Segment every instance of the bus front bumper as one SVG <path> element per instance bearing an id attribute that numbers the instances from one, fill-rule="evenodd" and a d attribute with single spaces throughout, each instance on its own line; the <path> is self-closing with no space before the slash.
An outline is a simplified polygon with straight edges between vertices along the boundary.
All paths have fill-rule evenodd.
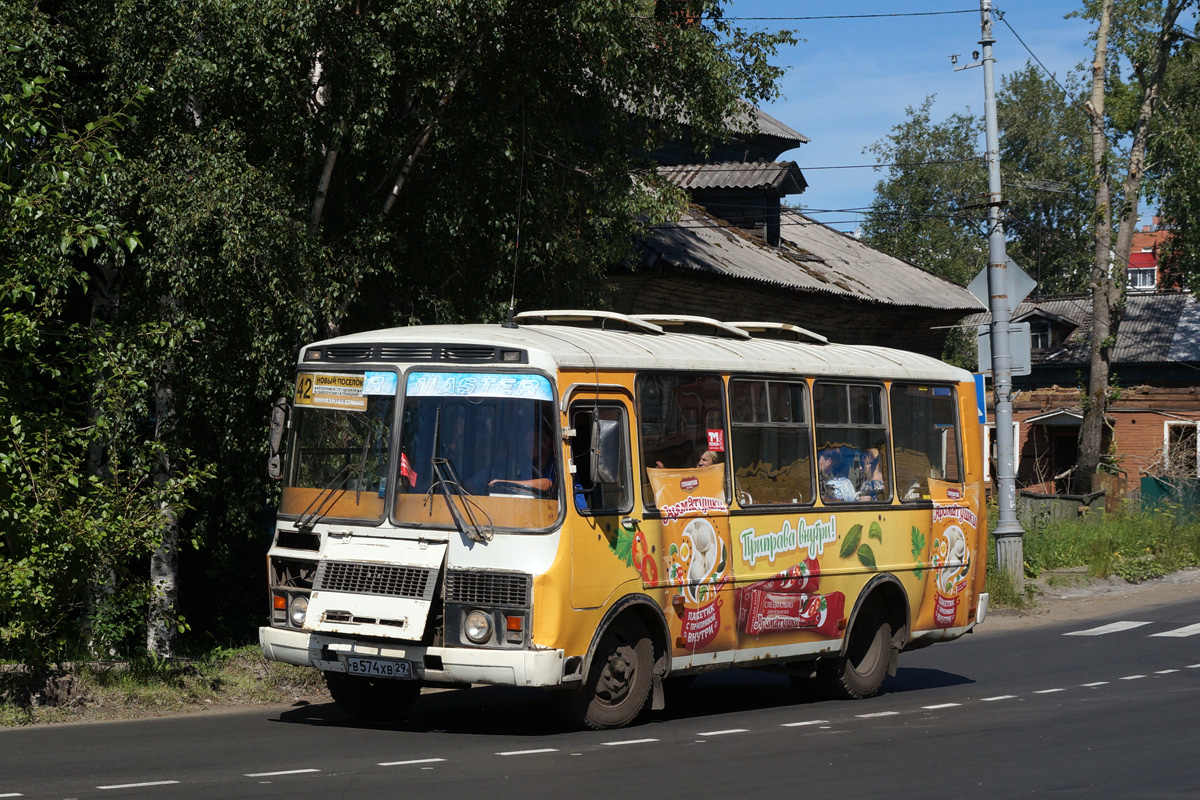
<path id="1" fill-rule="evenodd" d="M 477 649 L 458 647 L 429 647 L 398 642 L 358 641 L 349 638 L 269 627 L 260 627 L 259 636 L 262 652 L 267 659 L 334 672 L 346 672 L 346 657 L 361 657 L 405 660 L 411 662 L 415 679 L 437 683 L 482 684 L 541 687 L 560 686 L 563 682 L 564 654 L 562 650 L 543 649 L 521 650 Z"/>

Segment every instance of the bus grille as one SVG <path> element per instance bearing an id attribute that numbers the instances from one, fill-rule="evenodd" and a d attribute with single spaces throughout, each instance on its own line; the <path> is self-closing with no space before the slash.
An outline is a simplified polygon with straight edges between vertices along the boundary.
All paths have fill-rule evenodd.
<path id="1" fill-rule="evenodd" d="M 462 344 L 444 345 L 429 343 L 392 343 L 388 344 L 349 344 L 329 345 L 323 348 L 323 360 L 333 362 L 389 361 L 528 364 L 528 355 L 526 351 L 495 346 Z"/>
<path id="2" fill-rule="evenodd" d="M 526 607 L 530 606 L 531 578 L 528 574 L 478 571 L 448 571 L 446 582 L 446 601 L 451 602 L 486 605 Z"/>
<path id="3" fill-rule="evenodd" d="M 370 594 L 430 601 L 436 584 L 437 569 L 348 562 L 323 561 L 319 563 L 313 589 L 359 594 Z"/>

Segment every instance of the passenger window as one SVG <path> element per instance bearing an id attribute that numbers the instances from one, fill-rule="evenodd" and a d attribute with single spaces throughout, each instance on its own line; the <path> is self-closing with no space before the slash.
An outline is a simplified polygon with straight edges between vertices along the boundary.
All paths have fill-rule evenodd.
<path id="1" fill-rule="evenodd" d="M 890 475 L 887 417 L 884 406 L 884 394 L 881 386 L 828 382 L 822 381 L 813 386 L 817 450 L 817 479 L 823 503 L 838 503 L 859 501 L 884 502 L 892 498 Z"/>
<path id="2" fill-rule="evenodd" d="M 642 481 L 648 487 L 650 482 L 645 468 L 685 469 L 697 467 L 703 458 L 706 463 L 724 463 L 726 444 L 724 400 L 724 384 L 719 376 L 690 373 L 645 373 L 638 376 L 636 384 L 643 461 L 642 468 Z M 645 500 L 647 507 L 653 507 L 653 493 L 647 489 Z"/>
<path id="3" fill-rule="evenodd" d="M 929 478 L 950 482 L 961 482 L 962 477 L 956 395 L 954 387 L 905 384 L 893 384 L 891 391 L 892 412 L 895 419 L 905 421 L 895 429 L 895 464 L 898 491 L 905 503 L 930 499 Z"/>
<path id="4" fill-rule="evenodd" d="M 731 443 L 735 496 L 741 506 L 809 503 L 813 501 L 811 455 L 811 430 L 807 420 L 806 385 L 800 382 L 737 379 L 730 382 Z"/>
<path id="5" fill-rule="evenodd" d="M 570 415 L 571 423 L 576 433 L 571 443 L 571 456 L 574 467 L 572 501 L 578 513 L 589 515 L 609 515 L 627 513 L 632 510 L 628 425 L 625 409 L 622 405 L 589 401 L 572 404 Z"/>

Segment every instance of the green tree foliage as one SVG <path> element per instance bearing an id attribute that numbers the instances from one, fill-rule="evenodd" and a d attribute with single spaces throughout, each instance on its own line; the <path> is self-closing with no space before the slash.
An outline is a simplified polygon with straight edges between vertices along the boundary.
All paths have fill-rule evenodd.
<path id="1" fill-rule="evenodd" d="M 1179 286 L 1200 293 L 1200 191 L 1200 124 L 1200 48 L 1194 40 L 1183 43 L 1167 74 L 1156 124 L 1156 135 L 1151 141 L 1148 162 L 1151 195 L 1160 205 L 1162 223 L 1172 231 L 1164 252 L 1159 253 L 1160 281 L 1163 286 Z"/>
<path id="2" fill-rule="evenodd" d="M 1005 205 L 1004 222 L 1009 255 L 1039 281 L 1039 291 L 1051 294 L 1086 289 L 1091 249 L 1089 174 L 1085 116 L 1078 86 L 1066 98 L 1056 84 L 1031 64 L 1001 79 L 997 100 L 1001 169 Z M 982 150 L 983 119 L 966 112 L 955 112 L 942 121 L 934 122 L 932 96 L 918 108 L 908 108 L 905 121 L 893 128 L 891 134 L 868 148 L 885 171 L 863 228 L 865 241 L 964 286 L 987 264 L 986 208 L 987 179 Z"/>
<path id="3" fill-rule="evenodd" d="M 863 151 L 873 153 L 886 176 L 876 184 L 875 197 L 863 225 L 863 239 L 869 244 L 964 286 L 986 263 L 985 212 L 979 206 L 988 188 L 979 145 L 983 131 L 982 120 L 968 113 L 954 113 L 941 122 L 932 121 L 933 95 L 916 108 L 906 108 L 906 120 L 892 128 L 891 134 Z"/>
<path id="4" fill-rule="evenodd" d="M 742 103 L 771 99 L 779 72 L 767 59 L 790 35 L 745 32 L 725 22 L 718 2 L 689 2 L 682 16 L 651 0 L 566 0 L 549 4 L 500 0 L 263 0 L 61 1 L 13 0 L 0 13 L 5 41 L 24 48 L 4 78 L 58 74 L 56 107 L 40 139 L 5 136 L 7 184 L 32 156 L 51 158 L 42 141 L 62 133 L 86 143 L 90 123 L 105 135 L 45 162 L 74 177 L 55 212 L 24 220 L 39 247 L 21 250 L 5 241 L 6 311 L 3 378 L 7 403 L 37 380 L 45 393 L 70 393 L 36 426 L 23 419 L 19 435 L 53 441 L 95 499 L 71 524 L 26 516 L 3 524 L 4 559 L 14 560 L 16 531 L 51 549 L 78 541 L 81 518 L 141 532 L 136 548 L 112 548 L 79 583 L 115 583 L 115 596 L 149 598 L 142 559 L 150 549 L 169 572 L 179 560 L 180 602 L 189 622 L 223 642 L 247 639 L 258 619 L 271 497 L 264 473 L 267 416 L 274 396 L 286 390 L 296 348 L 305 340 L 383 325 L 502 318 L 513 295 L 518 307 L 605 302 L 604 267 L 628 257 L 640 232 L 679 209 L 682 196 L 657 182 L 650 153 L 687 127 L 700 144 L 724 136 L 745 117 Z M 31 496 L 68 473 L 61 465 L 39 471 L 8 461 L 29 474 L 20 490 Z M 57 612 L 65 630 L 80 620 L 86 586 Z M 58 331 L 71 323 L 80 337 L 65 354 Z M 12 259 L 26 258 L 36 282 L 7 267 Z M 157 607 L 171 630 L 181 623 L 168 601 Z M 8 305 L 30 309 L 9 324 Z M 34 575 L 44 596 L 58 591 Z M 37 338 L 43 350 L 27 346 L 18 336 Z M 140 105 L 135 119 L 125 107 L 131 97 Z"/>
<path id="5" fill-rule="evenodd" d="M 1082 89 L 1072 84 L 1066 97 L 1057 85 L 1038 68 L 1028 63 L 1024 69 L 1004 77 L 997 99 L 1003 191 L 1007 206 L 1004 219 L 1008 255 L 1039 283 L 1038 293 L 1059 294 L 1086 290 L 1091 263 L 1092 238 L 1089 152 Z"/>

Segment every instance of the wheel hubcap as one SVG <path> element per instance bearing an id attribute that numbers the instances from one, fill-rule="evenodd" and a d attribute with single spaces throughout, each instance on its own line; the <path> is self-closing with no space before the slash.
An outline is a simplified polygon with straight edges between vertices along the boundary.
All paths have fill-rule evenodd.
<path id="1" fill-rule="evenodd" d="M 596 695 L 611 705 L 616 705 L 625 699 L 634 683 L 636 672 L 636 658 L 633 646 L 623 645 L 618 647 L 608 659 L 602 672 L 597 687 Z"/>

